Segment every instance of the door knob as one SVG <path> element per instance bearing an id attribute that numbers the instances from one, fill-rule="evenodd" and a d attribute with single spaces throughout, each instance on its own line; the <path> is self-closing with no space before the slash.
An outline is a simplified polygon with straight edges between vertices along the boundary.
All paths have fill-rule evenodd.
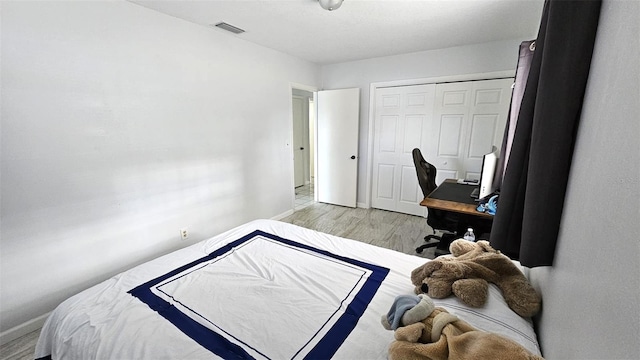
<path id="1" fill-rule="evenodd" d="M 304 147 L 300 147 L 300 150 L 304 150 Z"/>
<path id="2" fill-rule="evenodd" d="M 356 159 L 356 157 L 357 156 L 353 155 L 349 158 L 354 159 Z"/>

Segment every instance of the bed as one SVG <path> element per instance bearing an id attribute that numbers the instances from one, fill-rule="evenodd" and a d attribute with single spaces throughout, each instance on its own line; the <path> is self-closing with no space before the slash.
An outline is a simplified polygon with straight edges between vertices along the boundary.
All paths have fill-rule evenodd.
<path id="1" fill-rule="evenodd" d="M 389 344 L 393 341 L 393 332 L 384 329 L 380 321 L 398 295 L 414 293 L 410 278 L 411 271 L 429 260 L 272 220 L 255 220 L 214 237 L 140 265 L 117 275 L 66 300 L 53 311 L 45 323 L 36 347 L 36 358 L 69 359 L 200 359 L 223 358 L 288 359 L 315 358 L 360 359 L 386 359 Z M 497 288 L 491 286 L 488 303 L 481 309 L 469 308 L 453 297 L 434 302 L 479 329 L 499 334 L 516 341 L 534 354 L 541 354 L 530 319 L 522 318 L 509 309 Z"/>

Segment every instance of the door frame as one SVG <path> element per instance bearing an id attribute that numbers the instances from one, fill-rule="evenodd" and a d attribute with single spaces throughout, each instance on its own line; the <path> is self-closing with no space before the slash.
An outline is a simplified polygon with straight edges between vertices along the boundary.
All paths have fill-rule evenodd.
<path id="1" fill-rule="evenodd" d="M 510 70 L 480 73 L 476 73 L 425 78 L 375 82 L 370 84 L 369 99 L 369 116 L 368 123 L 369 129 L 367 137 L 368 141 L 367 152 L 366 181 L 366 190 L 365 188 L 366 197 L 364 207 L 370 209 L 372 201 L 372 192 L 374 137 L 375 131 L 374 127 L 375 121 L 375 108 L 376 90 L 382 88 L 417 85 L 441 83 L 486 80 L 490 80 L 515 76 L 515 70 Z"/>
<path id="2" fill-rule="evenodd" d="M 294 124 L 293 113 L 293 95 L 294 89 L 307 91 L 313 93 L 313 100 L 317 105 L 317 95 L 318 87 L 290 82 L 289 85 L 290 89 L 289 90 L 289 133 L 287 146 L 289 147 L 289 152 L 291 161 L 290 172 L 290 186 L 289 186 L 291 193 L 291 212 L 293 212 L 295 208 L 295 180 L 294 157 L 293 136 L 294 138 L 293 129 Z M 317 143 L 317 113 L 313 120 L 314 136 L 314 143 Z M 316 166 L 314 166 L 314 180 L 317 182 L 317 151 L 314 151 L 314 162 Z M 314 187 L 314 201 L 317 201 L 317 184 Z"/>

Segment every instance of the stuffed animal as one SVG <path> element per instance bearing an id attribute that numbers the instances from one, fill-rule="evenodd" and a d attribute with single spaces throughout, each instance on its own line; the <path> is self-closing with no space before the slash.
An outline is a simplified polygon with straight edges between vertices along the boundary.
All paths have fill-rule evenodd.
<path id="1" fill-rule="evenodd" d="M 387 314 L 382 316 L 381 322 L 384 328 L 388 330 L 396 330 L 399 326 L 404 326 L 418 322 L 429 316 L 435 308 L 433 301 L 427 296 L 423 294 L 417 296 L 413 295 L 405 295 L 397 296 Z"/>
<path id="2" fill-rule="evenodd" d="M 389 347 L 389 359 L 477 359 L 506 360 L 541 360 L 541 357 L 533 354 L 517 343 L 500 335 L 477 330 L 470 325 L 440 307 L 436 308 L 430 298 L 424 295 L 419 295 L 420 299 L 412 299 L 408 296 L 401 296 L 397 298 L 387 315 L 382 317 L 382 325 L 389 330 L 389 323 L 395 323 L 394 319 L 401 319 L 400 326 L 395 329 L 394 340 Z M 415 307 L 397 306 L 403 302 L 406 306 L 407 301 L 416 303 Z"/>
<path id="3" fill-rule="evenodd" d="M 487 241 L 471 242 L 459 239 L 452 242 L 450 246 L 451 257 L 440 257 L 412 270 L 411 278 L 416 294 L 425 293 L 433 298 L 444 298 L 454 294 L 464 303 L 473 307 L 480 307 L 484 305 L 488 296 L 488 283 L 493 283 L 502 291 L 505 301 L 512 310 L 523 317 L 530 317 L 534 315 L 540 310 L 541 298 L 522 273 L 509 258 L 491 247 Z"/>

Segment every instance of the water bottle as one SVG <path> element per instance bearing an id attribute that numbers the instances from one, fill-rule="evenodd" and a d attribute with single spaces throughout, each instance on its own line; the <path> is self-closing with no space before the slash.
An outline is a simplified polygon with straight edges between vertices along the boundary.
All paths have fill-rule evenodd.
<path id="1" fill-rule="evenodd" d="M 468 228 L 466 233 L 464 234 L 463 239 L 469 241 L 475 242 L 475 236 L 472 228 Z"/>

